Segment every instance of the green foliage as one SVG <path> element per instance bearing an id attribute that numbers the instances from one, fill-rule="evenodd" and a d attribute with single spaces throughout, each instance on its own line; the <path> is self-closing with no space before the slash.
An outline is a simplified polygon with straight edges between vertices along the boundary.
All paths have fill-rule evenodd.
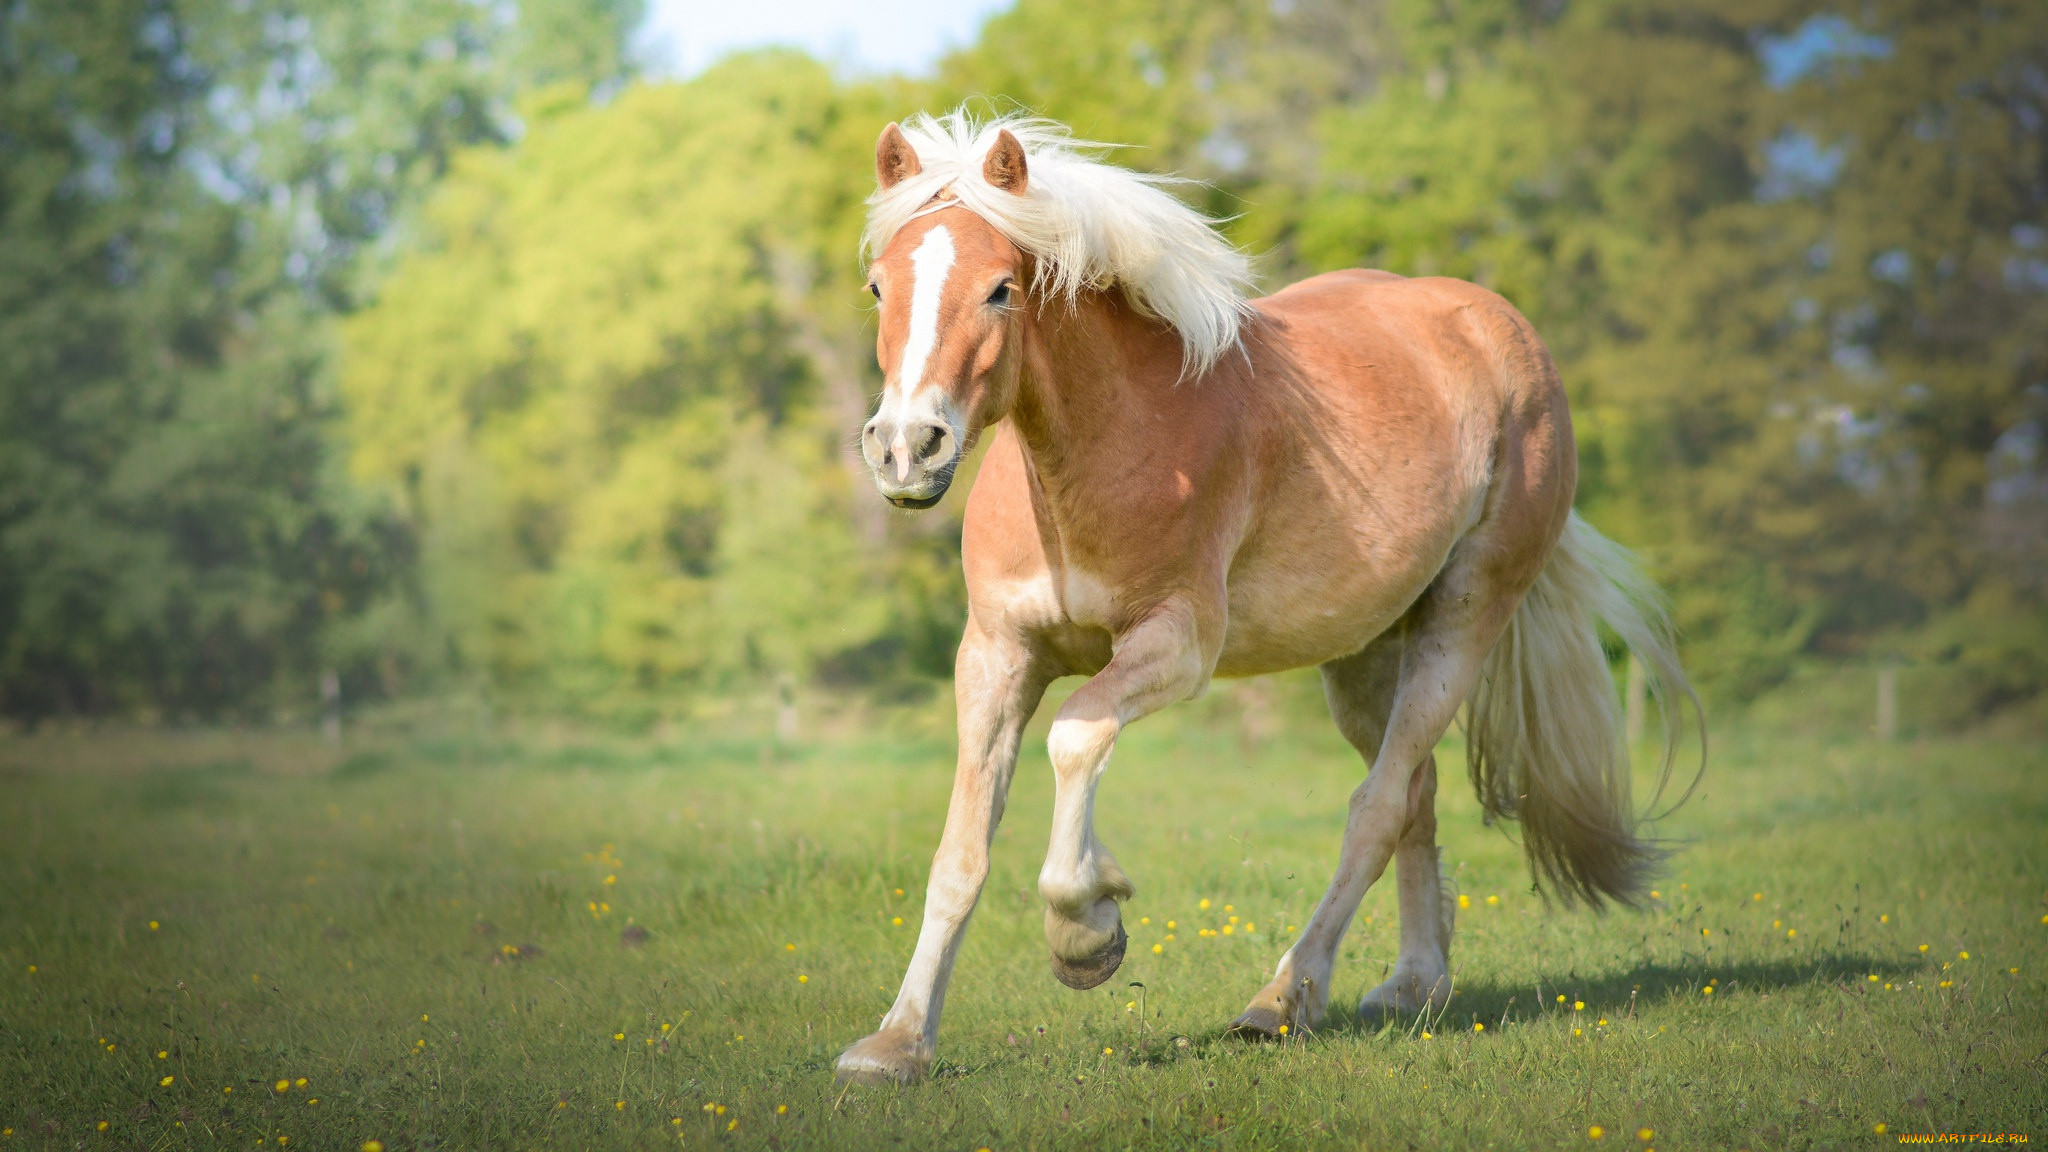
<path id="1" fill-rule="evenodd" d="M 874 645 L 894 618 L 927 610 L 895 599 L 890 577 L 909 562 L 862 531 L 854 502 L 874 500 L 845 451 L 869 387 L 866 374 L 826 382 L 798 349 L 806 338 L 842 347 L 844 364 L 861 360 L 852 262 L 875 124 L 883 118 L 877 92 L 839 86 L 819 64 L 776 52 L 732 61 L 683 86 L 632 88 L 603 109 L 579 105 L 530 119 L 519 149 L 464 154 L 427 213 L 431 240 L 395 269 L 379 301 L 350 323 L 346 383 L 359 473 L 391 491 L 422 538 L 427 615 L 461 670 L 571 706 L 614 707 L 618 692 L 716 687 L 759 675 L 808 678 L 821 662 Z M 844 268 L 813 292 L 803 268 Z"/>
<path id="2" fill-rule="evenodd" d="M 539 705 L 643 717 L 748 683 L 894 684 L 946 672 L 961 616 L 958 498 L 916 521 L 880 509 L 848 444 L 875 385 L 854 250 L 874 131 L 921 107 L 1032 108 L 1126 148 L 1119 160 L 1209 181 L 1186 189 L 1258 255 L 1269 283 L 1356 264 L 1478 279 L 1523 307 L 1550 342 L 1573 398 L 1586 511 L 1646 554 L 1675 599 L 1694 663 L 1716 702 L 1755 699 L 1814 661 L 1909 660 L 1942 688 L 1944 724 L 2041 699 L 2048 680 L 2020 640 L 2048 626 L 2048 93 L 2048 19 L 2039 3 L 1881 0 L 1846 15 L 1803 0 L 1574 0 L 1570 2 L 1019 0 L 922 84 L 851 82 L 789 52 L 738 58 L 685 85 L 628 85 L 618 48 L 637 9 L 627 0 L 230 3 L 19 4 L 0 30 L 6 124 L 0 147 L 0 711 L 207 711 L 311 700 L 315 669 L 341 668 L 349 694 L 458 685 Z"/>
<path id="3" fill-rule="evenodd" d="M 539 0 L 487 9 L 462 0 L 286 3 L 30 2 L 10 4 L 0 22 L 0 520 L 0 711 L 19 715 L 120 710 L 177 714 L 241 711 L 312 700 L 315 668 L 341 663 L 357 686 L 399 675 L 374 635 L 405 612 L 389 598 L 411 561 L 404 527 L 352 490 L 334 466 L 337 411 L 328 371 L 332 313 L 348 306 L 363 247 L 383 237 L 458 146 L 508 137 L 510 95 L 535 78 L 616 76 L 627 7 L 616 0 Z"/>
<path id="4" fill-rule="evenodd" d="M 1976 603 L 2002 621 L 2044 619 L 2039 568 L 2014 561 L 2048 530 L 2040 444 L 2048 318 L 2040 223 L 2048 204 L 2039 132 L 2048 104 L 2035 63 L 2048 34 L 2039 6 L 1982 4 L 1974 23 L 1936 6 L 1874 5 L 1853 26 L 1801 4 L 1616 3 L 1574 3 L 1553 20 L 1529 22 L 1503 10 L 1394 5 L 1412 51 L 1378 97 L 1324 117 L 1325 167 L 1300 229 L 1302 255 L 1316 269 L 1364 263 L 1479 279 L 1516 301 L 1547 335 L 1573 396 L 1583 462 L 1582 502 L 1618 535 L 1647 547 L 1670 588 L 1708 682 L 1722 699 L 1750 697 L 1783 677 L 1801 655 L 1862 653 L 1876 637 Z M 2003 459 L 2011 477 L 1996 497 L 1986 477 Z"/>

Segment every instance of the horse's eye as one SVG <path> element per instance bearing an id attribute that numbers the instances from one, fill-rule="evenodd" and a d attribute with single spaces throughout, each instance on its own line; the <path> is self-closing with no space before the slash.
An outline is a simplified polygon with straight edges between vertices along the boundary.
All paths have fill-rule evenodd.
<path id="1" fill-rule="evenodd" d="M 866 285 L 868 291 L 879 301 L 881 294 L 878 284 L 871 282 Z"/>
<path id="2" fill-rule="evenodd" d="M 1010 301 L 1011 289 L 1012 285 L 1007 281 L 995 287 L 996 288 L 988 299 L 989 304 L 1000 307 L 1007 306 Z"/>

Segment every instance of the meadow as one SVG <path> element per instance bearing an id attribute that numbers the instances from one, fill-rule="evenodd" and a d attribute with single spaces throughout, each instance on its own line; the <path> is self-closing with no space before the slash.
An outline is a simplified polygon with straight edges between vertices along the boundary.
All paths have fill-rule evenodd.
<path id="1" fill-rule="evenodd" d="M 1108 986 L 1083 994 L 1058 987 L 1047 969 L 1034 881 L 1048 831 L 1050 776 L 1036 722 L 950 997 L 935 1079 L 910 1088 L 835 1086 L 831 1062 L 887 1008 L 910 950 L 951 776 L 951 742 L 942 706 L 852 717 L 792 743 L 709 722 L 636 739 L 501 722 L 352 732 L 343 748 L 279 732 L 62 731 L 0 739 L 0 1148 L 1298 1148 L 1859 1148 L 1933 1132 L 2048 1135 L 2048 749 L 2025 735 L 1880 741 L 1788 721 L 1722 722 L 1700 791 L 1657 830 L 1679 846 L 1649 910 L 1596 916 L 1552 906 L 1532 892 L 1511 832 L 1481 826 L 1454 742 L 1443 750 L 1442 836 L 1463 897 L 1452 961 L 1458 992 L 1443 1014 L 1366 1026 L 1339 1010 L 1322 1030 L 1281 1043 L 1249 1043 L 1224 1034 L 1327 882 L 1346 795 L 1363 769 L 1293 682 L 1252 724 L 1233 689 L 1144 722 L 1126 734 L 1101 794 L 1100 831 L 1136 881 L 1129 960 Z M 1332 1008 L 1355 1002 L 1392 964 L 1396 943 L 1391 884 L 1368 896 L 1345 948 Z"/>

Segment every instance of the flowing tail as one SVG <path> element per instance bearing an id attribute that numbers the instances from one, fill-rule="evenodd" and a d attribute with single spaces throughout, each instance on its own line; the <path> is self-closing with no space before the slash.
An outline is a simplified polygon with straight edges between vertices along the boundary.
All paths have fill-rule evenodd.
<path id="1" fill-rule="evenodd" d="M 1703 773 L 1707 740 L 1702 707 L 1677 658 L 1673 630 L 1659 590 L 1639 569 L 1628 551 L 1607 539 L 1573 512 L 1554 552 L 1488 659 L 1483 676 L 1468 700 L 1468 770 L 1487 817 L 1519 820 L 1533 877 L 1567 902 L 1638 904 L 1666 851 L 1639 834 L 1631 794 L 1629 751 L 1621 734 L 1615 688 L 1597 626 L 1604 623 L 1643 662 L 1662 721 L 1660 797 L 1670 780 L 1686 703 L 1699 724 Z M 1698 774 L 1677 803 L 1683 803 L 1698 783 Z"/>

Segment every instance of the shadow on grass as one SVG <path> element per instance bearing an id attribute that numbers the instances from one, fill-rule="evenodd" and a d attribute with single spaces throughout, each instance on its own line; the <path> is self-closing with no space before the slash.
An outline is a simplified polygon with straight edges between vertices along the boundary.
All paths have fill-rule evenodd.
<path id="1" fill-rule="evenodd" d="M 1510 987 L 1494 983 L 1459 983 L 1451 1006 L 1430 1014 L 1424 1026 L 1442 1025 L 1469 1029 L 1475 1021 L 1495 1027 L 1502 1023 L 1524 1022 L 1559 1013 L 1579 1015 L 1571 1005 L 1583 1002 L 1585 1017 L 1623 1017 L 1660 1008 L 1676 997 L 1706 1000 L 1705 987 L 1714 986 L 1716 997 L 1769 994 L 1796 986 L 1833 983 L 1859 995 L 1870 985 L 1869 976 L 1893 982 L 1924 971 L 1924 965 L 1853 953 L 1824 956 L 1810 961 L 1739 962 L 1721 965 L 1647 963 L 1630 970 L 1593 978 L 1536 976 L 1524 987 Z M 1410 1028 L 1417 1023 L 1417 1015 L 1365 1017 L 1335 1010 L 1319 1031 L 1330 1033 L 1372 1033 Z"/>
<path id="2" fill-rule="evenodd" d="M 1887 981 L 1897 982 L 1928 970 L 1922 963 L 1881 960 L 1861 954 L 1840 954 L 1805 962 L 1754 962 L 1719 965 L 1648 963 L 1627 971 L 1590 979 L 1536 977 L 1526 986 L 1513 988 L 1493 983 L 1459 983 L 1452 1005 L 1431 1013 L 1359 1015 L 1350 1004 L 1333 1002 L 1324 1023 L 1296 1042 L 1313 1042 L 1314 1037 L 1367 1036 L 1423 1031 L 1470 1030 L 1474 1023 L 1483 1023 L 1490 1029 L 1561 1014 L 1592 1021 L 1623 1019 L 1669 1006 L 1674 996 L 1705 1000 L 1704 988 L 1712 981 L 1717 999 L 1748 994 L 1769 994 L 1797 986 L 1834 983 L 1847 993 L 1861 995 Z M 1199 1052 L 1224 1044 L 1283 1043 L 1275 1038 L 1233 1031 L 1227 1024 L 1219 1024 L 1188 1037 Z"/>

